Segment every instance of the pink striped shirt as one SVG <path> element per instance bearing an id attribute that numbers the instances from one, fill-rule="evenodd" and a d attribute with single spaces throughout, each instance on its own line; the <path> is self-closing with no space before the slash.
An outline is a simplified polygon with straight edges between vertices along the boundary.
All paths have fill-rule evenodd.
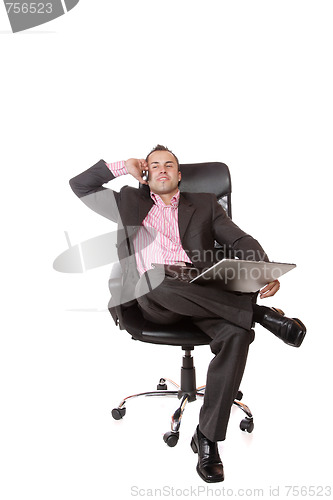
<path id="1" fill-rule="evenodd" d="M 166 205 L 159 195 L 151 192 L 151 196 L 154 202 L 153 206 L 142 223 L 141 227 L 133 240 L 138 271 L 140 275 L 153 267 L 152 263 L 169 264 L 175 264 L 179 262 L 186 262 L 191 263 L 191 261 L 181 245 L 178 221 L 178 209 L 180 193 L 179 189 L 172 199 L 170 205 Z M 106 164 L 115 177 L 128 174 L 124 161 Z"/>

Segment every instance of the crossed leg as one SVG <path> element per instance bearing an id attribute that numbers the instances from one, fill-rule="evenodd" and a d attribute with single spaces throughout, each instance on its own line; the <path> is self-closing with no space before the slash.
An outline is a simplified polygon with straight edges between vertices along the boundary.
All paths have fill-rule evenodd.
<path id="1" fill-rule="evenodd" d="M 214 289 L 203 287 L 167 277 L 162 278 L 158 271 L 153 270 L 147 272 L 141 277 L 137 287 L 137 299 L 145 318 L 156 323 L 168 324 L 176 322 L 186 316 L 191 317 L 192 321 L 212 339 L 210 346 L 211 350 L 215 355 L 208 367 L 205 393 L 203 405 L 200 412 L 199 427 L 203 434 L 212 441 L 220 441 L 225 439 L 231 408 L 239 387 L 245 368 L 250 343 L 254 340 L 254 333 L 251 329 L 252 321 L 252 295 L 238 295 L 226 292 L 219 293 Z"/>

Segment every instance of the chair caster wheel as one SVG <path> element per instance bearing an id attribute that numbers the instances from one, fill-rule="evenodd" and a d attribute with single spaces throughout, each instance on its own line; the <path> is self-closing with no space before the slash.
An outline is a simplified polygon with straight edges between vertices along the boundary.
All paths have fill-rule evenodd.
<path id="1" fill-rule="evenodd" d="M 157 386 L 157 390 L 167 390 L 167 386 L 165 379 L 161 378 L 158 385 Z"/>
<path id="2" fill-rule="evenodd" d="M 177 432 L 169 431 L 164 434 L 163 438 L 166 443 L 169 447 L 174 447 L 178 442 L 179 436 L 179 432 Z"/>
<path id="3" fill-rule="evenodd" d="M 253 419 L 247 417 L 241 421 L 240 424 L 240 429 L 249 433 L 250 433 L 253 431 L 254 427 Z"/>
<path id="4" fill-rule="evenodd" d="M 126 408 L 124 407 L 120 408 L 114 408 L 111 413 L 113 418 L 116 420 L 118 420 L 122 419 L 126 412 Z"/>
<path id="5" fill-rule="evenodd" d="M 239 401 L 243 398 L 243 393 L 240 391 L 238 391 L 235 399 Z"/>

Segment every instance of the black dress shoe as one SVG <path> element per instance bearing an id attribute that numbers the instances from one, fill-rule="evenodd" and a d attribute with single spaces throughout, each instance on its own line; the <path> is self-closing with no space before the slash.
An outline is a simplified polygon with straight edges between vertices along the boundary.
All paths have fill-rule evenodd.
<path id="1" fill-rule="evenodd" d="M 287 344 L 295 347 L 299 347 L 302 343 L 304 339 L 306 332 L 306 328 L 304 324 L 297 318 L 291 318 L 285 317 L 283 312 L 278 309 L 272 308 L 267 310 L 260 322 L 260 324 L 286 343 Z"/>
<path id="2" fill-rule="evenodd" d="M 224 475 L 223 466 L 218 452 L 217 443 L 209 440 L 201 433 L 198 426 L 191 440 L 191 447 L 194 453 L 198 453 L 198 463 L 196 468 L 199 475 L 203 480 L 210 483 L 224 481 Z"/>

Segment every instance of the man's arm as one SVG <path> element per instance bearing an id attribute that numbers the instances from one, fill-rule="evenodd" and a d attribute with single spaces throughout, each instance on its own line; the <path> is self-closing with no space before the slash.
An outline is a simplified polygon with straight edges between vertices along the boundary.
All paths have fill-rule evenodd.
<path id="1" fill-rule="evenodd" d="M 99 214 L 111 220 L 116 221 L 118 220 L 118 206 L 120 194 L 110 189 L 103 187 L 103 184 L 107 183 L 116 177 L 107 166 L 103 160 L 101 160 L 88 169 L 69 180 L 70 186 L 75 194 L 90 208 Z"/>
<path id="2" fill-rule="evenodd" d="M 232 250 L 236 257 L 244 260 L 269 261 L 268 256 L 257 240 L 239 228 L 228 216 L 226 212 L 217 201 L 213 200 L 213 225 L 214 237 L 217 242 L 228 249 Z"/>
<path id="3" fill-rule="evenodd" d="M 107 164 L 104 160 L 101 160 L 91 167 L 73 178 L 69 182 L 74 193 L 90 208 L 99 214 L 115 222 L 119 221 L 119 213 L 118 209 L 122 194 L 102 186 L 120 175 L 130 174 L 144 184 L 147 182 L 142 180 L 142 172 L 147 166 L 146 161 L 132 158 L 130 160 Z"/>
<path id="4" fill-rule="evenodd" d="M 213 227 L 216 241 L 234 252 L 235 256 L 242 260 L 269 261 L 267 254 L 257 240 L 240 229 L 228 216 L 224 209 L 214 200 L 213 205 L 214 203 L 213 211 L 214 215 L 213 220 Z M 280 284 L 278 280 L 274 280 L 273 282 L 268 283 L 265 287 L 260 290 L 260 298 L 265 298 L 273 296 L 280 289 Z"/>

